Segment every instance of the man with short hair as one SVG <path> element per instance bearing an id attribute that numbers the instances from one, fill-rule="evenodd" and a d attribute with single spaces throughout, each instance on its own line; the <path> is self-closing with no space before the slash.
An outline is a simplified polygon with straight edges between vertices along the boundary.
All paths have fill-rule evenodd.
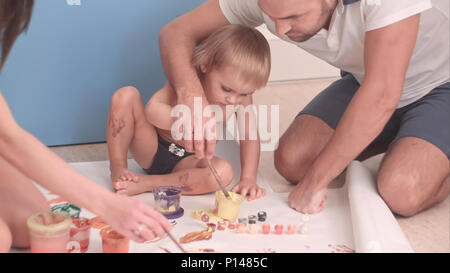
<path id="1" fill-rule="evenodd" d="M 297 184 L 289 196 L 289 206 L 304 213 L 316 213 L 322 210 L 326 202 L 326 186 L 355 159 L 361 160 L 373 155 L 386 152 L 380 167 L 377 184 L 380 194 L 394 213 L 406 216 L 411 216 L 445 199 L 449 194 L 450 117 L 449 48 L 449 2 L 445 0 L 210 0 L 192 11 L 174 20 L 164 27 L 160 34 L 160 43 L 162 62 L 169 81 L 178 95 L 178 103 L 192 107 L 194 96 L 204 97 L 203 91 L 190 60 L 196 44 L 224 24 L 242 24 L 255 27 L 264 23 L 270 31 L 285 41 L 296 45 L 342 70 L 342 77 L 323 91 L 301 111 L 281 138 L 275 154 L 275 166 L 281 175 L 291 182 Z M 186 149 L 195 152 L 198 157 L 212 157 L 215 142 L 198 139 L 194 141 L 186 141 Z"/>

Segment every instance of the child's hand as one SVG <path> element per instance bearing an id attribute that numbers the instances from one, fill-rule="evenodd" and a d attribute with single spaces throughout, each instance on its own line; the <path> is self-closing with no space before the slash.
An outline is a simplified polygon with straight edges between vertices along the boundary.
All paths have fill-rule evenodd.
<path id="1" fill-rule="evenodd" d="M 231 191 L 236 193 L 240 193 L 241 195 L 245 197 L 249 194 L 248 201 L 251 201 L 262 197 L 265 196 L 266 190 L 258 186 L 255 179 L 243 178 L 245 179 L 242 179 L 233 187 Z"/>

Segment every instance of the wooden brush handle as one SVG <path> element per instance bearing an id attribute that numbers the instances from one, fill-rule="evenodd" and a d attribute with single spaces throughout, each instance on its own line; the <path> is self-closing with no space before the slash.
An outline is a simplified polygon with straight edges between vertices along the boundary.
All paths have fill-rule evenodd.
<path id="1" fill-rule="evenodd" d="M 207 160 L 209 168 L 215 177 L 215 178 L 224 194 L 227 199 L 230 199 L 231 197 L 230 195 L 226 189 L 223 182 L 215 169 L 212 165 L 209 159 Z"/>

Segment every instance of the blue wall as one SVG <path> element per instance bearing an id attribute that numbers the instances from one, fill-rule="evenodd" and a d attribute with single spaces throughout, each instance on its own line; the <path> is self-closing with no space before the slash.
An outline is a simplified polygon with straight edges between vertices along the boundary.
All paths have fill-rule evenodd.
<path id="1" fill-rule="evenodd" d="M 28 32 L 18 39 L 0 76 L 0 89 L 10 106 L 14 116 L 20 125 L 37 137 L 47 145 L 62 145 L 105 141 L 105 127 L 110 99 L 114 91 L 125 85 L 133 85 L 139 89 L 145 102 L 167 81 L 161 67 L 158 43 L 158 35 L 161 28 L 171 20 L 205 2 L 204 0 L 81 0 L 81 6 L 69 6 L 65 0 L 36 0 L 32 21 Z"/>

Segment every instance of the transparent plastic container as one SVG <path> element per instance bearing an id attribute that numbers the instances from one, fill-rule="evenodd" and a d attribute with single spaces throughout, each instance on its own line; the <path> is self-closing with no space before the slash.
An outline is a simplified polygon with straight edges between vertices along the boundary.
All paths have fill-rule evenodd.
<path id="1" fill-rule="evenodd" d="M 70 237 L 70 228 L 72 224 L 72 220 L 69 215 L 64 213 L 52 212 L 41 212 L 43 213 L 38 213 L 31 216 L 27 219 L 27 226 L 29 231 L 31 252 L 34 253 L 67 253 L 67 247 Z"/>
<path id="2" fill-rule="evenodd" d="M 100 234 L 102 238 L 102 245 L 103 253 L 128 253 L 129 251 L 130 240 L 123 235 L 119 233 L 109 226 L 104 228 L 100 231 Z"/>

